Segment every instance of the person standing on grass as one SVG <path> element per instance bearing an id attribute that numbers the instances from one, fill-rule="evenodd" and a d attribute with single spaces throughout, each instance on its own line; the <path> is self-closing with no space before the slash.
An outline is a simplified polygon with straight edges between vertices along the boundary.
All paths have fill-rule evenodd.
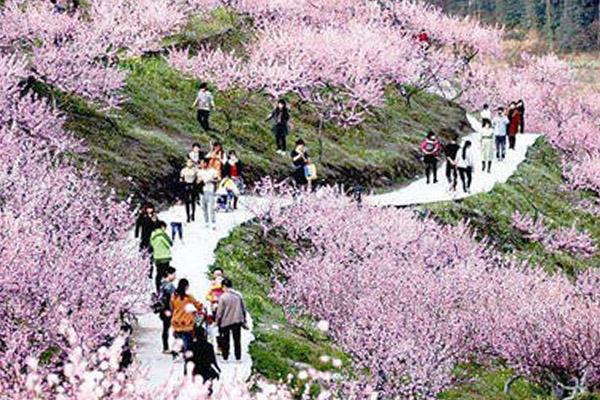
<path id="1" fill-rule="evenodd" d="M 471 147 L 472 143 L 467 140 L 460 151 L 457 164 L 458 170 L 462 184 L 464 193 L 471 193 L 470 189 L 472 181 L 472 176 L 474 164 L 473 156 Z"/>
<path id="2" fill-rule="evenodd" d="M 519 112 L 521 116 L 521 118 L 519 128 L 519 133 L 524 133 L 525 119 L 525 109 L 524 102 L 521 98 L 516 104 L 516 107 Z"/>
<path id="3" fill-rule="evenodd" d="M 516 135 L 518 134 L 521 124 L 522 117 L 519 111 L 515 102 L 512 102 L 509 107 L 509 112 L 508 116 L 509 120 L 508 131 L 509 149 L 514 150 L 516 145 Z"/>
<path id="4" fill-rule="evenodd" d="M 204 314 L 203 305 L 192 296 L 187 293 L 189 289 L 189 281 L 186 279 L 181 279 L 178 283 L 177 287 L 171 297 L 170 303 L 172 314 L 171 326 L 175 337 L 183 342 L 182 353 L 185 354 L 190 348 L 194 327 L 196 323 L 196 316 Z"/>
<path id="5" fill-rule="evenodd" d="M 491 173 L 491 168 L 492 162 L 494 155 L 494 131 L 489 120 L 485 120 L 482 126 L 480 147 L 481 149 L 482 171 L 486 172 L 486 167 L 488 173 Z"/>
<path id="6" fill-rule="evenodd" d="M 180 171 L 180 181 L 183 185 L 183 190 L 187 222 L 188 223 L 195 220 L 196 202 L 196 186 L 198 179 L 198 170 L 191 159 L 186 160 L 186 166 Z"/>
<path id="7" fill-rule="evenodd" d="M 168 267 L 170 267 L 170 263 L 172 259 L 171 249 L 172 247 L 172 241 L 166 231 L 167 227 L 166 223 L 162 221 L 158 221 L 158 228 L 153 231 L 150 241 L 153 252 L 153 258 L 156 269 L 155 283 L 157 292 L 159 291 L 160 285 Z"/>
<path id="8" fill-rule="evenodd" d="M 421 144 L 421 151 L 423 156 L 423 160 L 425 164 L 426 182 L 430 185 L 430 176 L 433 175 L 433 182 L 434 184 L 438 182 L 437 177 L 437 167 L 438 157 L 440 153 L 441 149 L 441 145 L 433 131 L 429 131 L 425 140 Z"/>
<path id="9" fill-rule="evenodd" d="M 214 168 L 209 167 L 208 160 L 204 159 L 200 163 L 200 169 L 198 173 L 199 181 L 203 182 L 202 204 L 202 208 L 206 227 L 209 228 L 209 223 L 212 224 L 212 229 L 216 230 L 215 209 L 215 204 L 216 186 L 219 181 L 218 176 Z"/>
<path id="10" fill-rule="evenodd" d="M 272 127 L 272 131 L 274 135 L 278 154 L 282 155 L 286 155 L 287 148 L 286 143 L 286 138 L 289 132 L 288 123 L 290 118 L 286 102 L 283 98 L 277 102 L 276 106 L 267 119 L 267 121 L 271 121 L 273 125 Z"/>
<path id="11" fill-rule="evenodd" d="M 135 225 L 135 239 L 140 238 L 140 251 L 151 252 L 150 239 L 152 233 L 157 226 L 157 219 L 154 207 L 151 203 L 147 203 L 142 206 Z"/>
<path id="12" fill-rule="evenodd" d="M 482 111 L 480 112 L 481 120 L 482 125 L 487 122 L 491 124 L 492 120 L 492 113 L 490 109 L 488 104 L 484 104 L 483 107 Z"/>
<path id="13" fill-rule="evenodd" d="M 446 176 L 449 187 L 451 191 L 455 191 L 456 189 L 458 177 L 457 164 L 457 155 L 460 148 L 457 142 L 459 135 L 453 134 L 450 142 L 444 147 L 444 151 L 446 159 Z"/>
<path id="14" fill-rule="evenodd" d="M 207 132 L 211 130 L 209 121 L 210 113 L 215 108 L 214 99 L 212 93 L 208 90 L 208 86 L 205 82 L 201 83 L 195 100 L 192 107 L 197 109 L 197 119 L 201 127 Z"/>
<path id="15" fill-rule="evenodd" d="M 304 167 L 310 163 L 310 158 L 306 150 L 305 142 L 301 139 L 298 139 L 295 144 L 295 147 L 291 154 L 292 161 L 294 166 L 294 170 L 292 176 L 297 187 L 302 187 L 307 185 L 308 183 L 306 176 Z"/>
<path id="16" fill-rule="evenodd" d="M 246 320 L 246 312 L 244 302 L 241 294 L 234 290 L 231 280 L 224 278 L 222 284 L 224 292 L 219 299 L 216 318 L 217 325 L 220 333 L 223 359 L 227 361 L 229 357 L 230 347 L 230 335 L 233 336 L 235 359 L 240 362 L 242 356 L 241 341 L 241 328 L 247 329 Z"/>
<path id="17" fill-rule="evenodd" d="M 162 330 L 161 337 L 164 354 L 172 354 L 171 350 L 169 350 L 169 331 L 171 327 L 172 314 L 171 303 L 171 297 L 175 291 L 175 287 L 173 283 L 176 278 L 176 272 L 175 268 L 169 267 L 165 270 L 165 275 L 162 280 L 159 290 L 159 300 L 163 309 L 159 313 L 159 317 L 162 322 Z"/>
<path id="18" fill-rule="evenodd" d="M 497 114 L 493 120 L 493 124 L 495 139 L 496 157 L 499 161 L 503 161 L 505 159 L 506 151 L 506 145 L 507 127 L 509 123 L 509 120 L 503 107 L 499 107 L 497 110 Z"/>

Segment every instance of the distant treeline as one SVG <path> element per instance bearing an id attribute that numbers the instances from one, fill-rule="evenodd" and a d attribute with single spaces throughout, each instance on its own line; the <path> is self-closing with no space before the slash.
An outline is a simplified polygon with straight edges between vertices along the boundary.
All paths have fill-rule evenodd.
<path id="1" fill-rule="evenodd" d="M 567 51 L 578 50 L 591 50 L 600 48 L 600 0 L 427 0 L 441 7 L 448 13 L 465 15 L 476 15 L 486 22 L 502 24 L 511 29 L 524 30 L 537 30 L 548 44 L 557 50 Z"/>

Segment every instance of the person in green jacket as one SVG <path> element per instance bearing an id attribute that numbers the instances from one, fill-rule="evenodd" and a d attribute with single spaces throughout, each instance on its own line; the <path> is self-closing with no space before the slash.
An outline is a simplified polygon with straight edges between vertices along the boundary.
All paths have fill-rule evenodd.
<path id="1" fill-rule="evenodd" d="M 158 293 L 162 279 L 166 274 L 167 267 L 169 269 L 172 257 L 171 253 L 172 241 L 166 231 L 167 227 L 166 223 L 163 221 L 157 221 L 158 228 L 153 231 L 151 235 L 150 242 L 153 252 L 153 260 L 156 267 L 155 285 Z"/>

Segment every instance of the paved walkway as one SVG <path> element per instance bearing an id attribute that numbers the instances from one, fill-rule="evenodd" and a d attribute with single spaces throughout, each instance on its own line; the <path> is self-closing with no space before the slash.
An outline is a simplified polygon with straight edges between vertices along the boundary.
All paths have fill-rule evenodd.
<path id="1" fill-rule="evenodd" d="M 214 255 L 218 242 L 229 235 L 233 229 L 252 218 L 252 214 L 244 208 L 240 200 L 240 209 L 235 212 L 227 213 L 217 213 L 217 231 L 205 227 L 198 217 L 194 223 L 184 225 L 184 244 L 176 239 L 173 249 L 173 260 L 171 265 L 177 269 L 177 278 L 187 278 L 190 282 L 190 293 L 200 301 L 205 302 L 205 298 L 210 282 L 207 276 L 208 268 L 214 261 Z M 162 324 L 157 315 L 151 312 L 138 317 L 139 324 L 136 328 L 135 338 L 137 346 L 137 357 L 143 368 L 147 369 L 147 376 L 148 384 L 154 387 L 158 387 L 167 383 L 172 373 L 178 376 L 183 376 L 183 363 L 174 363 L 170 355 L 162 354 L 161 334 Z M 217 384 L 226 384 L 238 380 L 245 380 L 251 376 L 252 361 L 248 353 L 248 345 L 254 338 L 251 331 L 242 330 L 243 357 L 240 363 L 232 361 L 232 355 L 228 363 L 224 363 L 219 355 L 218 362 L 222 370 L 221 377 Z M 173 208 L 159 214 L 159 218 L 169 225 L 173 214 Z M 198 216 L 202 216 L 201 210 L 197 210 Z M 153 290 L 150 286 L 149 278 L 149 293 Z M 186 398 L 184 393 L 180 398 Z"/>
<path id="2" fill-rule="evenodd" d="M 373 205 L 386 206 L 404 206 L 456 200 L 480 193 L 488 192 L 492 190 L 495 184 L 506 182 L 512 176 L 519 166 L 526 158 L 527 151 L 541 135 L 535 134 L 521 134 L 517 136 L 516 150 L 507 150 L 506 158 L 503 162 L 493 161 L 491 173 L 483 172 L 481 168 L 481 162 L 479 158 L 480 150 L 480 122 L 471 116 L 467 117 L 475 131 L 462 140 L 470 140 L 473 144 L 473 150 L 475 155 L 475 166 L 470 194 L 464 193 L 459 181 L 456 192 L 450 191 L 445 176 L 445 163 L 442 162 L 438 172 L 438 184 L 427 184 L 425 176 L 414 181 L 403 188 L 384 194 L 368 196 L 366 202 Z"/>

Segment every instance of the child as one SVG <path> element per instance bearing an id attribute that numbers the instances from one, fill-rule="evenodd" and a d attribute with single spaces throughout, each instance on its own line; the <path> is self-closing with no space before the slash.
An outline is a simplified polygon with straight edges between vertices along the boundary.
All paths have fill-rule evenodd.
<path id="1" fill-rule="evenodd" d="M 178 233 L 178 236 L 183 244 L 183 222 L 186 218 L 186 215 L 183 203 L 180 199 L 177 199 L 174 207 L 173 207 L 171 223 L 170 222 L 171 228 L 171 237 L 174 242 L 176 237 Z"/>
<path id="2" fill-rule="evenodd" d="M 218 203 L 222 206 L 225 211 L 229 211 L 234 209 L 233 204 L 238 196 L 239 194 L 239 190 L 234 180 L 230 176 L 226 176 L 220 183 L 217 192 L 218 197 L 219 195 Z"/>

